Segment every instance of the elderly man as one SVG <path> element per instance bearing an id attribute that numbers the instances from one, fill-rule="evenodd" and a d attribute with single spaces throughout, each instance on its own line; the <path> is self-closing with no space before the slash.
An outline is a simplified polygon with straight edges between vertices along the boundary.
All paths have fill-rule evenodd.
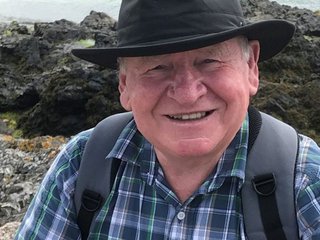
<path id="1" fill-rule="evenodd" d="M 165 0 L 124 0 L 121 7 L 118 26 L 118 46 L 100 49 L 79 49 L 72 51 L 76 56 L 99 65 L 115 68 L 119 62 L 119 80 L 120 102 L 127 111 L 132 111 L 133 119 L 126 125 L 106 160 L 119 159 L 121 163 L 112 190 L 93 221 L 88 235 L 89 239 L 247 239 L 247 231 L 250 227 L 244 223 L 241 192 L 243 186 L 248 152 L 249 118 L 247 113 L 251 97 L 256 94 L 259 84 L 258 62 L 270 58 L 282 50 L 290 40 L 294 31 L 294 26 L 286 21 L 277 20 L 249 23 L 244 19 L 238 0 L 193 0 L 187 1 Z M 88 130 L 77 135 L 58 156 L 47 174 L 18 231 L 16 239 L 81 239 L 74 202 L 74 193 L 84 147 L 92 131 Z M 292 239 L 320 239 L 320 150 L 316 143 L 307 137 L 299 135 L 299 145 L 295 169 L 294 192 L 295 215 L 298 231 L 281 233 Z"/>

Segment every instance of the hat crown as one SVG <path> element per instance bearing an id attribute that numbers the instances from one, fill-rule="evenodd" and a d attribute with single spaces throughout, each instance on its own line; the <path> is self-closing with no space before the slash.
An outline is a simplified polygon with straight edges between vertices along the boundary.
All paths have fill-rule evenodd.
<path id="1" fill-rule="evenodd" d="M 257 40 L 260 44 L 260 61 L 268 59 L 280 52 L 288 43 L 294 34 L 295 28 L 294 24 L 288 22 L 283 20 L 270 20 L 254 22 L 249 22 L 244 19 L 242 9 L 240 4 L 240 0 L 123 0 L 120 8 L 117 33 L 118 35 L 118 46 L 92 49 L 75 49 L 71 52 L 76 56 L 91 62 L 117 69 L 117 58 L 122 57 L 132 57 L 158 55 L 187 51 L 219 43 L 240 35 L 246 36 L 250 40 Z"/>
<path id="2" fill-rule="evenodd" d="M 212 33 L 217 33 L 237 28 L 242 26 L 244 21 L 242 9 L 239 0 L 123 0 L 120 8 L 117 33 L 118 33 L 118 46 L 140 45 L 149 44 L 153 42 L 163 42 L 187 38 L 191 36 L 199 36 Z"/>

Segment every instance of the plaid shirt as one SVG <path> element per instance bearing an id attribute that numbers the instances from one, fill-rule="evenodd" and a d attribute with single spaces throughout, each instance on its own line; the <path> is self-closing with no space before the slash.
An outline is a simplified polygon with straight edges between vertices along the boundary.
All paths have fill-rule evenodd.
<path id="1" fill-rule="evenodd" d="M 247 151 L 248 131 L 248 120 L 246 119 L 236 136 L 221 158 L 215 170 L 192 196 L 184 203 L 180 202 L 166 181 L 162 170 L 157 160 L 153 147 L 138 131 L 134 122 L 129 123 L 120 136 L 117 142 L 107 158 L 117 158 L 122 160 L 113 188 L 110 194 L 94 222 L 89 239 L 212 239 L 245 239 L 240 190 L 244 181 Z M 57 157 L 44 179 L 39 191 L 32 202 L 16 235 L 16 239 L 30 240 L 35 239 L 81 239 L 79 229 L 76 223 L 76 213 L 73 198 L 80 162 L 86 141 L 90 135 L 91 129 L 77 135 Z M 297 216 L 301 239 L 320 239 L 320 150 L 316 143 L 307 137 L 301 136 L 295 183 L 296 194 Z"/>

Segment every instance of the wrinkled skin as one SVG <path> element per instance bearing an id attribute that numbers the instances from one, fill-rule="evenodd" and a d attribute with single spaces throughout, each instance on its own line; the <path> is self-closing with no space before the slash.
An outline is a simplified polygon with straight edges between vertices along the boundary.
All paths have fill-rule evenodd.
<path id="1" fill-rule="evenodd" d="M 157 56 L 124 58 L 121 65 L 119 79 L 120 100 L 123 107 L 127 110 L 132 111 L 139 130 L 154 146 L 158 159 L 164 169 L 168 179 L 192 172 L 202 173 L 196 186 L 212 171 L 223 152 L 232 140 L 239 129 L 245 117 L 251 96 L 255 95 L 258 89 L 259 81 L 257 62 L 259 57 L 259 41 L 249 41 L 249 57 L 245 57 L 239 38 L 235 38 L 208 47 L 182 52 Z"/>

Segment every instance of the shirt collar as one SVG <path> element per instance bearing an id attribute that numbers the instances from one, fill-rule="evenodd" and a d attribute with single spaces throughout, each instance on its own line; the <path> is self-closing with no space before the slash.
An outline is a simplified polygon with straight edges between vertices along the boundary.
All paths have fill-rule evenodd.
<path id="1" fill-rule="evenodd" d="M 227 177 L 235 177 L 239 179 L 239 183 L 238 190 L 240 190 L 245 179 L 245 171 L 247 155 L 248 145 L 249 130 L 248 126 L 249 122 L 248 115 L 247 115 L 240 129 L 226 150 L 221 157 L 214 172 L 209 179 L 208 185 L 209 183 L 208 191 L 212 191 L 215 189 L 219 188 Z"/>
<path id="2" fill-rule="evenodd" d="M 157 160 L 153 146 L 148 140 L 146 140 L 138 130 L 136 124 L 134 120 L 130 121 L 121 133 L 112 150 L 107 156 L 106 159 L 112 158 L 121 159 L 121 160 L 140 167 L 141 177 L 150 185 L 154 182 L 155 176 L 156 171 L 157 173 Z"/>
<path id="3" fill-rule="evenodd" d="M 141 135 L 137 128 L 134 120 L 131 120 L 123 130 L 117 140 L 111 152 L 107 156 L 106 158 L 113 158 L 120 159 L 123 161 L 129 162 L 133 164 L 136 164 L 140 166 L 141 161 L 140 160 L 142 156 L 143 156 L 145 152 L 150 152 L 152 148 L 151 144 Z"/>

